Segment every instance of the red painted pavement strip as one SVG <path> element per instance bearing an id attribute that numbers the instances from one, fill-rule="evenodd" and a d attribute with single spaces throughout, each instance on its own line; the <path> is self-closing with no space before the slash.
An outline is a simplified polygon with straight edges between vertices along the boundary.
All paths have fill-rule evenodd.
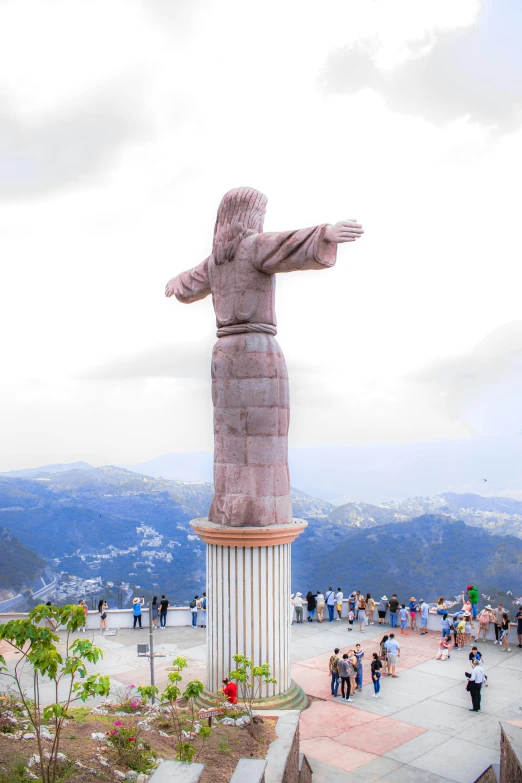
<path id="1" fill-rule="evenodd" d="M 382 755 L 411 740 L 425 732 L 425 728 L 417 727 L 389 717 L 381 717 L 375 722 L 354 727 L 334 737 L 335 742 L 360 750 L 378 755 Z"/>
<path id="2" fill-rule="evenodd" d="M 307 694 L 319 699 L 300 715 L 301 750 L 313 759 L 326 762 L 344 771 L 352 771 L 424 733 L 426 729 L 400 721 L 337 703 L 331 698 L 330 679 L 328 672 L 328 662 L 332 652 L 298 662 L 292 666 L 292 676 L 304 689 Z M 420 639 L 418 635 L 397 637 L 401 646 L 400 665 L 396 667 L 398 673 L 435 657 L 439 635 L 433 633 Z M 378 650 L 379 638 L 362 643 L 365 654 L 363 685 L 371 682 L 369 660 L 373 651 Z M 348 642 L 346 648 L 341 648 L 341 654 L 352 645 Z"/>
<path id="3" fill-rule="evenodd" d="M 309 708 L 301 713 L 300 728 L 301 736 L 312 737 L 333 737 L 354 727 L 379 720 L 380 715 L 359 709 L 353 709 L 335 702 L 314 701 Z"/>
<path id="4" fill-rule="evenodd" d="M 320 738 L 301 740 L 300 745 L 300 751 L 308 757 L 325 762 L 343 771 L 350 772 L 378 758 L 377 755 L 358 750 L 350 747 L 341 745 L 330 738 L 326 737 L 320 737 Z"/>

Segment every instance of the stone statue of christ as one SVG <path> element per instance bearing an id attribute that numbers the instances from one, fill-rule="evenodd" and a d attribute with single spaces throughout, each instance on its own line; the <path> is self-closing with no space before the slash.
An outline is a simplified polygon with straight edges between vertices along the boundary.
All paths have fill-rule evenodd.
<path id="1" fill-rule="evenodd" d="M 263 194 L 250 188 L 243 187 L 227 192 L 218 209 L 211 255 L 195 268 L 180 274 L 167 283 L 165 293 L 167 297 L 175 296 L 181 303 L 193 303 L 211 294 L 216 315 L 218 340 L 213 350 L 211 371 L 214 412 L 214 496 L 208 516 L 210 522 L 237 527 L 287 524 L 292 522 L 288 457 L 289 397 L 287 369 L 282 351 L 276 339 L 275 274 L 309 269 L 320 270 L 335 265 L 337 244 L 356 241 L 364 231 L 356 220 L 343 220 L 334 225 L 322 225 L 293 231 L 264 233 L 263 226 L 267 200 Z"/>

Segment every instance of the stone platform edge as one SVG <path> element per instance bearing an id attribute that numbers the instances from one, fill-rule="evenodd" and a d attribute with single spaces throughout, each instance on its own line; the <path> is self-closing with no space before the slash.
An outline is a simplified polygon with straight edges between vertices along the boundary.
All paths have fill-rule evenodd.
<path id="1" fill-rule="evenodd" d="M 206 518 L 199 518 L 189 522 L 194 531 L 205 543 L 223 546 L 242 547 L 254 547 L 275 546 L 281 544 L 292 543 L 306 528 L 309 524 L 304 520 L 295 518 L 292 523 L 281 525 L 238 527 L 223 525 L 211 522 Z"/>

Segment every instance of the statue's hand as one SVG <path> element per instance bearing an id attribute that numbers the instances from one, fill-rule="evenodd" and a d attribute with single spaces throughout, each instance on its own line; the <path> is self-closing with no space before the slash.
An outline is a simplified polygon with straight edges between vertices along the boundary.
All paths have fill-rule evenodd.
<path id="1" fill-rule="evenodd" d="M 361 225 L 355 220 L 343 220 L 333 225 L 328 225 L 324 234 L 324 239 L 329 242 L 338 243 L 352 242 L 359 238 L 364 232 Z"/>
<path id="2" fill-rule="evenodd" d="M 166 284 L 165 291 L 165 296 L 168 298 L 174 295 L 174 284 L 175 278 L 173 278 Z"/>

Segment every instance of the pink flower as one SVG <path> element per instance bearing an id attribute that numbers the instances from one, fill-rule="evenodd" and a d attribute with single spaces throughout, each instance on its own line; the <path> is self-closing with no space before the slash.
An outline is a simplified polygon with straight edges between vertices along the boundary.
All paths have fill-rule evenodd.
<path id="1" fill-rule="evenodd" d="M 130 742 L 134 741 L 135 738 L 134 737 L 130 737 L 129 740 Z"/>
<path id="2" fill-rule="evenodd" d="M 115 727 L 116 726 L 123 726 L 125 725 L 123 721 L 118 720 L 114 722 Z"/>
<path id="3" fill-rule="evenodd" d="M 116 729 L 115 729 L 111 731 L 111 734 L 114 735 L 118 734 L 118 730 Z"/>
<path id="4" fill-rule="evenodd" d="M 137 687 L 133 684 L 128 686 L 130 687 L 128 688 L 133 689 Z"/>

